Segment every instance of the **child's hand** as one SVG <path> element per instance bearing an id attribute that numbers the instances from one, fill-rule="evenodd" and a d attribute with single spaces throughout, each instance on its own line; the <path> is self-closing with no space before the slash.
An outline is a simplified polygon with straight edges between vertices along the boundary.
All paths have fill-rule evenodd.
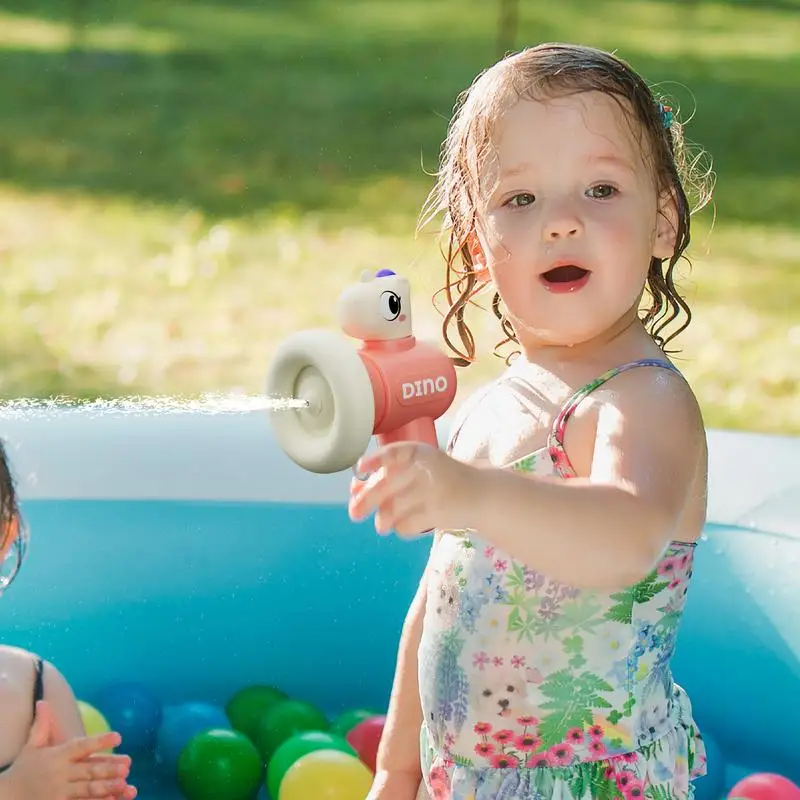
<path id="1" fill-rule="evenodd" d="M 121 741 L 119 734 L 112 732 L 96 736 L 80 738 L 57 744 L 60 734 L 52 711 L 46 700 L 37 703 L 35 719 L 25 746 L 4 778 L 12 789 L 11 796 L 24 800 L 44 798 L 48 800 L 131 800 L 136 797 L 136 790 L 125 782 L 130 769 L 130 758 L 126 756 L 105 754 L 101 752 L 116 747 Z"/>
<path id="2" fill-rule="evenodd" d="M 56 716 L 51 711 L 49 704 L 45 703 L 43 713 L 49 717 L 49 727 L 50 733 L 47 745 L 53 746 L 65 744 L 68 740 L 61 729 Z M 132 761 L 129 756 L 106 753 L 94 753 L 83 760 L 96 764 L 102 762 L 119 765 L 127 767 L 126 778 Z M 133 787 L 125 785 L 124 790 L 113 795 L 114 800 L 131 800 L 136 797 L 137 793 Z"/>
<path id="3" fill-rule="evenodd" d="M 375 526 L 378 533 L 385 534 L 393 530 L 403 537 L 418 536 L 434 528 L 458 529 L 464 519 L 464 508 L 470 497 L 478 470 L 453 458 L 431 446 L 413 442 L 400 442 L 389 445 L 363 457 L 356 466 L 360 474 L 370 474 L 366 481 L 354 480 L 351 485 L 350 515 L 353 520 L 361 520 L 376 511 Z"/>

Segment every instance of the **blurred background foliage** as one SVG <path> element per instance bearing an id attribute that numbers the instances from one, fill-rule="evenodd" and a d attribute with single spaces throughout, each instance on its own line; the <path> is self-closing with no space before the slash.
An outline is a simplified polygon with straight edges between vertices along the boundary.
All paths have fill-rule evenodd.
<path id="1" fill-rule="evenodd" d="M 698 215 L 682 285 L 695 313 L 677 361 L 697 390 L 710 426 L 800 433 L 800 147 L 800 0 L 345 0 L 0 0 L 0 266 L 4 287 L 0 300 L 0 394 L 6 397 L 64 394 L 80 397 L 260 390 L 270 354 L 282 337 L 304 326 L 333 326 L 333 299 L 364 268 L 391 267 L 413 279 L 416 333 L 439 339 L 440 319 L 429 301 L 444 275 L 435 229 L 414 233 L 456 95 L 502 52 L 546 40 L 576 41 L 615 50 L 672 97 L 692 141 L 709 150 L 718 176 L 715 205 Z M 497 373 L 502 363 L 491 352 L 501 335 L 490 313 L 474 315 L 485 357 L 459 375 L 464 390 Z"/>

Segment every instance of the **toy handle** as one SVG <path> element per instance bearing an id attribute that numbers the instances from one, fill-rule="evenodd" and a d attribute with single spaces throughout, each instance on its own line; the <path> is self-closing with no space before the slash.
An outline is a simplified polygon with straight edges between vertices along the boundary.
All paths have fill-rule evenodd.
<path id="1" fill-rule="evenodd" d="M 393 431 L 375 436 L 378 442 L 382 446 L 398 441 L 415 441 L 430 445 L 438 449 L 439 444 L 434 421 L 431 417 L 424 417 L 415 419 Z M 433 529 L 429 529 L 421 533 L 428 534 L 433 533 Z"/>
<path id="2" fill-rule="evenodd" d="M 415 418 L 398 429 L 376 436 L 379 445 L 383 446 L 399 441 L 417 441 L 438 448 L 439 444 L 435 426 L 435 421 L 429 417 Z"/>

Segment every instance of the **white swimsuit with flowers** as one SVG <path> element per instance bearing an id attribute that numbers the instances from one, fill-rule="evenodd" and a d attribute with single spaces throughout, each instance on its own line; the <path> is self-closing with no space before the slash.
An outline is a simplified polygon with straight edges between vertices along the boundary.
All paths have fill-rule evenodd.
<path id="1" fill-rule="evenodd" d="M 670 666 L 692 571 L 694 543 L 670 542 L 650 575 L 627 589 L 609 594 L 578 589 L 551 579 L 471 534 L 444 532 L 432 560 L 423 633 L 418 655 L 420 692 L 424 719 L 421 736 L 423 773 L 428 793 L 435 800 L 575 800 L 648 797 L 657 800 L 692 797 L 691 778 L 705 774 L 705 750 L 685 692 L 674 683 Z M 580 402 L 595 389 L 619 373 L 641 365 L 675 369 L 665 360 L 641 360 L 614 368 L 573 395 L 556 418 L 547 447 L 512 464 L 514 470 L 568 479 L 575 475 L 563 447 L 564 426 Z"/>

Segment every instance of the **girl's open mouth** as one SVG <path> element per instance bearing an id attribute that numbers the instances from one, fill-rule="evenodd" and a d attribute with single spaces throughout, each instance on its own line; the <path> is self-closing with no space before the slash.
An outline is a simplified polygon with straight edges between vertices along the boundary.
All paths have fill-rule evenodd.
<path id="1" fill-rule="evenodd" d="M 576 265 L 562 265 L 553 268 L 542 274 L 540 278 L 544 286 L 551 292 L 558 293 L 574 292 L 583 287 L 586 283 L 591 273 L 587 270 Z"/>

